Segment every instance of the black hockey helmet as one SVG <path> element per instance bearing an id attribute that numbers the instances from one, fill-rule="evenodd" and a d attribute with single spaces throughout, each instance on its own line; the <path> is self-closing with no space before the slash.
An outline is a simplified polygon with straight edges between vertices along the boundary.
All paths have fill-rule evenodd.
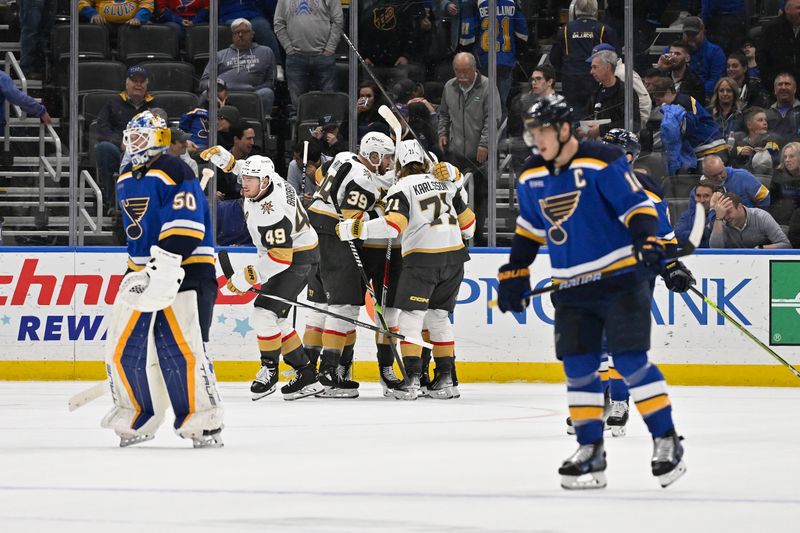
<path id="1" fill-rule="evenodd" d="M 602 137 L 603 143 L 618 145 L 624 150 L 626 154 L 630 153 L 635 161 L 638 157 L 641 151 L 641 145 L 638 136 L 633 132 L 620 128 L 613 128 Z"/>
<path id="2" fill-rule="evenodd" d="M 542 98 L 533 103 L 524 114 L 524 123 L 526 128 L 540 127 L 552 125 L 558 128 L 563 122 L 571 122 L 572 109 L 568 104 L 563 96 L 557 94 L 553 94 Z"/>

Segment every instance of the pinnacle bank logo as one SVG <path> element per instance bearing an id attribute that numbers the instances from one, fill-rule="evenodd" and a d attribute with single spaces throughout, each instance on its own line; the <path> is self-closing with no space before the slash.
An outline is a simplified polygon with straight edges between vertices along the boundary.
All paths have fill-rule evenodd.
<path id="1" fill-rule="evenodd" d="M 770 345 L 791 345 L 796 346 L 800 345 L 800 261 L 770 261 Z"/>

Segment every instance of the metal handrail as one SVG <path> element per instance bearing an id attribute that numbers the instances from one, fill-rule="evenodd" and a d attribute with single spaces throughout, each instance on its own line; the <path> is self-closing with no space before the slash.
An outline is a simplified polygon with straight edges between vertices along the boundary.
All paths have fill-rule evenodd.
<path id="1" fill-rule="evenodd" d="M 87 170 L 84 170 L 80 173 L 78 194 L 79 210 L 79 215 L 84 218 L 90 229 L 92 234 L 98 235 L 101 234 L 103 223 L 103 193 Z M 87 182 L 94 192 L 96 201 L 96 221 L 92 219 L 91 215 L 85 208 L 85 187 Z M 84 245 L 84 234 L 85 236 L 84 224 L 80 224 L 78 230 L 78 246 Z"/>

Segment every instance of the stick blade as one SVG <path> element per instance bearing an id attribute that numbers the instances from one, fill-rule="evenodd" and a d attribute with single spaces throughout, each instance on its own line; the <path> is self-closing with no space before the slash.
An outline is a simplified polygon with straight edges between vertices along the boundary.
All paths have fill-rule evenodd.
<path id="1" fill-rule="evenodd" d="M 705 228 L 706 218 L 705 210 L 702 204 L 697 203 L 695 207 L 695 214 L 693 224 L 689 236 L 689 243 L 694 249 L 698 248 L 701 242 Z"/>
<path id="2" fill-rule="evenodd" d="M 399 120 L 389 107 L 385 105 L 380 105 L 378 112 L 380 115 L 387 123 L 396 136 L 395 142 L 400 142 L 401 139 L 400 136 L 402 132 L 402 128 Z"/>
<path id="3" fill-rule="evenodd" d="M 234 274 L 234 270 L 230 261 L 227 250 L 220 250 L 217 255 L 221 269 L 226 278 L 230 279 L 230 277 Z"/>
<path id="4" fill-rule="evenodd" d="M 69 411 L 71 412 L 102 396 L 106 391 L 107 387 L 105 381 L 98 383 L 91 387 L 80 392 L 69 399 L 68 404 Z"/>

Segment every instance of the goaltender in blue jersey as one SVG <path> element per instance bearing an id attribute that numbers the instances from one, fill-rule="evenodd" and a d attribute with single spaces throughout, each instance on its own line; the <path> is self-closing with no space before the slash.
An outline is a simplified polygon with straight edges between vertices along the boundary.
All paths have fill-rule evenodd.
<path id="1" fill-rule="evenodd" d="M 106 368 L 114 406 L 102 420 L 102 426 L 114 430 L 120 438 L 120 446 L 128 446 L 152 439 L 170 405 L 175 416 L 174 429 L 180 437 L 193 440 L 194 447 L 220 447 L 223 411 L 216 387 L 213 367 L 205 352 L 217 289 L 214 265 L 215 259 L 209 207 L 202 189 L 190 168 L 180 159 L 165 153 L 170 144 L 170 131 L 165 121 L 145 110 L 131 120 L 123 134 L 123 142 L 131 160 L 118 179 L 116 191 L 128 248 L 128 272 L 122 281 L 109 319 L 106 350 Z"/>
<path id="2" fill-rule="evenodd" d="M 556 357 L 562 361 L 566 376 L 569 410 L 580 448 L 559 467 L 563 489 L 605 488 L 604 413 L 604 386 L 599 374 L 604 335 L 618 371 L 630 388 L 630 393 L 654 440 L 651 470 L 664 488 L 684 474 L 683 448 L 672 419 L 672 409 L 664 378 L 657 366 L 648 360 L 651 323 L 650 309 L 652 277 L 665 271 L 667 252 L 658 235 L 658 217 L 656 207 L 630 169 L 626 155 L 617 146 L 592 142 L 578 143 L 570 123 L 572 110 L 560 94 L 539 99 L 524 115 L 526 144 L 537 147 L 537 152 L 527 160 L 517 186 L 520 213 L 508 263 L 499 269 L 498 305 L 501 311 L 522 311 L 530 296 L 530 266 L 542 245 L 548 244 L 553 282 L 566 285 L 553 294 Z"/>

